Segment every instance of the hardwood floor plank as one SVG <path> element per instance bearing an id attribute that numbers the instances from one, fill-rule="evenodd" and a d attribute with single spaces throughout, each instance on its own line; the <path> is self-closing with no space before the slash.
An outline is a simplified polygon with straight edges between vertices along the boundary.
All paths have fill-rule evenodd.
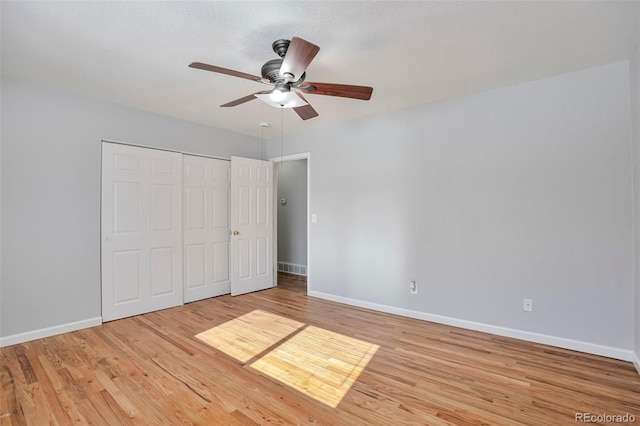
<path id="1" fill-rule="evenodd" d="M 237 297 L 223 296 L 105 324 L 91 328 L 0 349 L 0 425 L 86 424 L 107 425 L 158 425 L 162 424 L 225 425 L 290 424 L 375 425 L 419 424 L 438 425 L 573 425 L 576 412 L 631 414 L 640 422 L 640 378 L 631 363 L 367 310 L 305 296 L 305 282 L 279 276 L 279 287 Z M 277 340 L 245 364 L 195 337 L 202 333 L 256 310 L 274 318 L 282 317 L 304 324 L 297 332 Z M 334 409 L 321 401 L 323 395 L 335 392 L 327 387 L 345 383 L 363 355 L 354 338 L 364 345 L 375 345 L 377 350 Z M 306 386 L 304 382 L 321 384 L 315 399 L 269 376 L 275 374 L 294 374 L 296 386 Z M 261 333 L 272 333 L 267 323 L 258 325 L 246 336 L 220 336 L 230 342 L 250 336 L 256 342 L 262 342 Z M 268 365 L 262 373 L 250 365 L 260 360 Z"/>
<path id="2" fill-rule="evenodd" d="M 0 368 L 0 388 L 1 392 L 0 405 L 0 425 L 16 424 L 25 425 L 26 421 L 22 412 L 17 403 L 16 387 L 13 376 L 10 369 L 8 367 L 8 362 L 4 359 L 0 358 L 3 364 Z"/>

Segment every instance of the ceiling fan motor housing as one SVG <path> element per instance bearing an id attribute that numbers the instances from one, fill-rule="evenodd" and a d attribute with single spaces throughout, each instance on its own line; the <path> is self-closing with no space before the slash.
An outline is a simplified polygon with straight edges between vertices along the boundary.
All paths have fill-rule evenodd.
<path id="1" fill-rule="evenodd" d="M 282 76 L 280 76 L 280 69 L 283 61 L 282 57 L 277 59 L 269 60 L 262 66 L 261 70 L 261 74 L 263 78 L 267 79 L 271 82 L 275 82 L 279 80 L 282 80 Z"/>

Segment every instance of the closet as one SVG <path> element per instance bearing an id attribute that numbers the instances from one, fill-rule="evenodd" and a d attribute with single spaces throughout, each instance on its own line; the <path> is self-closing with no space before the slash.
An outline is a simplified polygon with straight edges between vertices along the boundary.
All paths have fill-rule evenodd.
<path id="1" fill-rule="evenodd" d="M 180 305 L 185 303 L 230 293 L 236 295 L 273 286 L 273 224 L 271 219 L 273 202 L 273 166 L 271 162 L 235 157 L 230 161 L 108 142 L 102 142 L 101 246 L 102 319 L 108 321 Z"/>

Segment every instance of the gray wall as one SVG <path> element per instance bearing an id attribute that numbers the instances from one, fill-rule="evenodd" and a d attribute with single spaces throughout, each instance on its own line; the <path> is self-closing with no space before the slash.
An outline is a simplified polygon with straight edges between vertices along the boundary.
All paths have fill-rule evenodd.
<path id="1" fill-rule="evenodd" d="M 278 239 L 278 261 L 307 266 L 307 160 L 296 160 L 276 164 L 278 200 L 278 221 L 277 225 Z M 279 201 L 283 197 L 288 201 L 286 206 L 282 206 Z"/>
<path id="2" fill-rule="evenodd" d="M 70 93 L 9 78 L 2 78 L 2 85 L 1 231 L 2 245 L 0 336 L 7 336 L 101 316 L 100 289 L 100 148 L 102 138 L 226 157 L 233 155 L 260 158 L 260 140 L 221 130 L 173 119 Z"/>
<path id="3" fill-rule="evenodd" d="M 623 62 L 382 115 L 289 137 L 285 154 L 311 151 L 311 214 L 317 214 L 317 223 L 310 225 L 310 290 L 334 296 L 612 347 L 629 351 L 633 346 L 633 317 L 634 313 L 631 130 L 629 107 L 629 66 Z M 523 298 L 533 298 L 534 312 L 522 312 Z M 408 280 L 418 280 L 419 294 L 409 295 Z M 280 155 L 278 143 L 270 140 L 270 156 Z M 355 109 L 358 101 L 338 99 L 334 102 L 352 102 Z"/>
<path id="4" fill-rule="evenodd" d="M 632 126 L 634 155 L 633 157 L 634 167 L 634 211 L 635 245 L 635 342 L 634 350 L 636 358 L 636 362 L 640 363 L 640 46 L 635 51 L 630 61 L 631 101 Z M 640 364 L 636 366 L 640 369 Z"/>

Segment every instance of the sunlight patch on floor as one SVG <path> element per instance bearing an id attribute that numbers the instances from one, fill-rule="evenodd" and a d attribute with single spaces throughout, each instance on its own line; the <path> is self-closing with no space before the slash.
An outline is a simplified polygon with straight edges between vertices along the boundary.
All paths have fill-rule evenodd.
<path id="1" fill-rule="evenodd" d="M 335 408 L 339 403 L 379 348 L 379 346 L 368 342 L 352 338 L 320 328 L 309 326 L 273 350 L 251 364 L 252 368 L 325 404 Z"/>
<path id="2" fill-rule="evenodd" d="M 243 363 L 260 354 L 305 325 L 304 323 L 292 320 L 284 317 L 259 310 L 256 310 L 198 334 L 195 337 Z"/>

